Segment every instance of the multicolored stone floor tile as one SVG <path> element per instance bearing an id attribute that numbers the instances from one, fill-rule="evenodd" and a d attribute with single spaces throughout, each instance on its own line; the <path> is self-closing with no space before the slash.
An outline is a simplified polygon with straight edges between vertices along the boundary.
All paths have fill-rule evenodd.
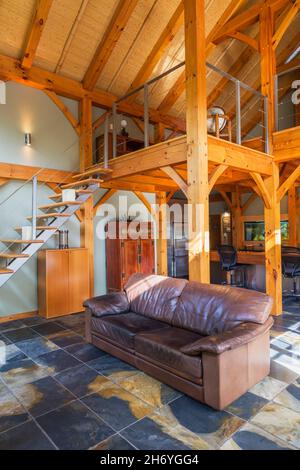
<path id="1" fill-rule="evenodd" d="M 51 377 L 46 377 L 31 383 L 14 387 L 13 390 L 14 394 L 25 408 L 29 411 L 32 416 L 36 417 L 47 413 L 72 401 L 76 398 L 74 396 Z"/>
<path id="2" fill-rule="evenodd" d="M 32 327 L 33 330 L 40 335 L 48 338 L 52 336 L 53 334 L 53 336 L 61 331 L 66 329 L 66 328 L 59 324 L 55 322 L 48 322 L 46 323 L 39 324 L 37 325 Z"/>
<path id="3" fill-rule="evenodd" d="M 44 429 L 47 434 L 59 449 L 64 450 L 86 450 L 105 440 L 116 432 L 110 427 L 79 401 L 75 401 L 38 418 L 37 419 L 38 424 Z"/>
<path id="4" fill-rule="evenodd" d="M 29 383 L 49 375 L 49 371 L 48 369 L 37 364 L 28 358 L 24 360 L 11 362 L 1 367 L 0 372 L 0 376 L 3 380 L 8 386 L 15 386 L 24 384 Z"/>
<path id="5" fill-rule="evenodd" d="M 79 343 L 81 343 L 83 340 L 82 336 L 81 336 L 74 332 L 69 330 L 62 330 L 62 331 L 53 336 L 52 334 L 51 339 L 51 341 L 58 346 L 62 348 L 66 348 L 69 346 Z"/>
<path id="6" fill-rule="evenodd" d="M 88 362 L 97 359 L 106 355 L 106 353 L 102 351 L 98 348 L 93 345 L 86 343 L 80 343 L 67 347 L 66 350 L 67 352 L 83 362 Z"/>
<path id="7" fill-rule="evenodd" d="M 260 396 L 254 394 L 250 392 L 248 392 L 234 402 L 226 408 L 226 412 L 227 411 L 245 420 L 248 420 L 258 413 L 261 408 L 268 403 L 268 400 Z"/>
<path id="8" fill-rule="evenodd" d="M 300 449 L 300 413 L 296 412 L 276 403 L 271 403 L 268 404 L 253 418 L 252 423 L 280 439 Z"/>
<path id="9" fill-rule="evenodd" d="M 102 383 L 100 388 L 95 393 L 84 398 L 81 401 L 99 416 L 115 430 L 118 431 L 143 418 L 153 412 L 153 408 L 138 398 L 110 381 L 104 377 L 102 377 Z"/>
<path id="10" fill-rule="evenodd" d="M 34 422 L 31 421 L 16 427 L 6 432 L 0 434 L 0 450 L 55 450 L 55 447 L 48 438 Z"/>
<path id="11" fill-rule="evenodd" d="M 55 380 L 62 384 L 65 388 L 71 391 L 76 397 L 80 398 L 93 393 L 97 391 L 101 386 L 105 378 L 96 371 L 83 364 L 67 370 L 60 373 L 55 376 Z"/>
<path id="12" fill-rule="evenodd" d="M 277 403 L 284 405 L 284 406 L 300 413 L 300 377 L 295 383 L 290 385 L 277 396 L 274 401 Z"/>
<path id="13" fill-rule="evenodd" d="M 134 375 L 128 377 L 120 378 L 118 375 L 116 382 L 119 385 L 123 388 L 135 395 L 140 399 L 147 403 L 151 406 L 156 407 L 161 407 L 170 402 L 183 395 L 181 393 L 164 384 L 153 378 L 141 372 Z M 114 381 L 114 376 L 113 374 L 107 377 Z"/>
<path id="14" fill-rule="evenodd" d="M 10 344 L 8 345 L 0 346 L 0 354 L 1 360 L 0 365 L 8 363 L 14 361 L 18 361 L 24 359 L 26 359 L 26 355 L 14 344 Z M 1 372 L 1 368 L 0 366 L 0 370 Z"/>
<path id="15" fill-rule="evenodd" d="M 16 345 L 22 352 L 26 354 L 29 358 L 34 359 L 42 355 L 47 353 L 58 349 L 58 346 L 46 339 L 41 337 L 38 337 L 33 339 L 16 343 Z"/>
<path id="16" fill-rule="evenodd" d="M 46 354 L 40 356 L 35 359 L 38 365 L 48 369 L 48 375 L 53 375 L 58 373 L 62 371 L 76 366 L 80 364 L 78 360 L 63 350 L 59 349 Z"/>
<path id="17" fill-rule="evenodd" d="M 9 345 L 7 356 L 10 362 L 0 365 L 0 449 L 78 449 L 119 450 L 142 449 L 148 450 L 227 449 L 279 449 L 300 448 L 300 416 L 299 407 L 300 371 L 299 338 L 300 306 L 291 301 L 286 313 L 279 319 L 271 333 L 271 374 L 222 412 L 216 411 L 190 398 L 150 377 L 131 366 L 86 343 L 83 336 L 85 319 L 83 314 L 51 320 L 37 317 L 0 324 L 0 339 Z"/>
<path id="18" fill-rule="evenodd" d="M 0 383 L 0 433 L 20 424 L 23 423 L 29 419 L 29 415 L 24 408 L 4 384 Z"/>
<path id="19" fill-rule="evenodd" d="M 35 337 L 38 337 L 38 333 L 32 329 L 28 327 L 23 327 L 25 328 L 21 328 L 13 330 L 3 332 L 3 336 L 7 338 L 12 342 L 18 342 L 27 340 L 32 339 Z"/>
<path id="20" fill-rule="evenodd" d="M 96 445 L 89 450 L 103 451 L 106 450 L 114 450 L 118 451 L 129 450 L 136 450 L 134 446 L 133 446 L 127 441 L 119 435 L 117 434 Z"/>
<path id="21" fill-rule="evenodd" d="M 248 450 L 246 451 L 257 450 L 265 451 L 269 450 L 271 451 L 280 450 L 291 450 L 292 448 L 282 441 L 276 438 L 272 435 L 257 427 L 251 424 L 247 423 L 236 433 L 227 441 L 221 446 L 220 450 Z"/>
<path id="22" fill-rule="evenodd" d="M 98 359 L 88 362 L 87 365 L 92 368 L 93 368 L 103 375 L 110 378 L 111 380 L 116 382 L 121 379 L 135 375 L 140 372 L 136 368 L 110 355 L 106 355 Z"/>
<path id="23" fill-rule="evenodd" d="M 276 379 L 270 376 L 268 376 L 249 390 L 252 393 L 266 399 L 267 400 L 271 400 L 275 398 L 283 389 L 287 387 L 287 383 Z"/>

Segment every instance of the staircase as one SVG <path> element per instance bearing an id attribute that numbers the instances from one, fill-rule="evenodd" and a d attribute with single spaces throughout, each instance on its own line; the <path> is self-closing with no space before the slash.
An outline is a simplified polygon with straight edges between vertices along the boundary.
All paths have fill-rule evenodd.
<path id="1" fill-rule="evenodd" d="M 0 240 L 3 244 L 7 245 L 11 251 L 0 252 L 0 288 L 36 253 L 40 250 L 43 246 L 74 214 L 98 189 L 103 181 L 102 177 L 108 177 L 111 172 L 109 168 L 95 167 L 87 171 L 73 176 L 74 182 L 60 186 L 61 191 L 65 189 L 73 189 L 77 192 L 75 201 L 62 201 L 62 192 L 50 197 L 52 202 L 47 205 L 38 207 L 40 214 L 27 217 L 27 220 L 32 222 L 33 231 L 35 235 L 32 240 L 12 239 L 6 239 Z M 15 228 L 15 232 L 21 232 L 22 228 Z M 2 263 L 6 265 L 1 267 Z"/>

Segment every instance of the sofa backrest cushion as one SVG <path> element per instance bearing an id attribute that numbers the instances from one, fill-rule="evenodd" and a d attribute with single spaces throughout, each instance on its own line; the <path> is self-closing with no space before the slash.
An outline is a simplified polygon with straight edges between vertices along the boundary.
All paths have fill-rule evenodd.
<path id="1" fill-rule="evenodd" d="M 180 279 L 174 279 L 166 277 L 154 275 L 146 275 L 138 273 L 131 276 L 126 285 L 125 289 L 130 305 L 130 310 L 136 313 L 171 324 L 175 313 L 179 298 L 188 281 Z"/>
<path id="2" fill-rule="evenodd" d="M 177 307 L 172 322 L 174 326 L 184 328 L 198 333 L 202 335 L 207 336 L 231 330 L 235 327 L 242 323 L 249 322 L 262 324 L 266 322 L 271 312 L 273 300 L 265 294 L 249 290 L 225 286 L 201 284 L 194 282 L 189 282 L 184 289 L 177 304 Z"/>

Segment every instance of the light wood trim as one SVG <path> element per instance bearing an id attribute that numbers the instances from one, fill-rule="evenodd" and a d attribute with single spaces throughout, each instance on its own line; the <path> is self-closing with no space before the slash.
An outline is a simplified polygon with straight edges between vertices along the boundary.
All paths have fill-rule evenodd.
<path id="1" fill-rule="evenodd" d="M 250 174 L 256 184 L 260 194 L 264 202 L 264 204 L 267 209 L 271 209 L 271 199 L 267 189 L 264 183 L 264 181 L 259 173 L 257 173 L 251 172 Z"/>
<path id="2" fill-rule="evenodd" d="M 292 246 L 297 246 L 297 198 L 296 189 L 295 185 L 289 189 L 288 194 L 288 209 L 289 231 L 289 244 Z"/>
<path id="3" fill-rule="evenodd" d="M 299 12 L 300 4 L 300 0 L 295 0 L 293 4 L 288 11 L 273 36 L 273 48 L 276 50 L 282 39 L 287 30 L 295 18 L 298 12 Z"/>
<path id="4" fill-rule="evenodd" d="M 134 191 L 134 193 L 138 198 L 145 206 L 150 214 L 153 216 L 156 214 L 154 209 L 142 192 L 138 191 Z"/>
<path id="5" fill-rule="evenodd" d="M 11 314 L 6 316 L 0 317 L 0 324 L 12 321 L 25 319 L 30 318 L 31 318 L 38 315 L 38 311 L 31 311 L 33 312 L 28 312 L 15 314 Z"/>
<path id="6" fill-rule="evenodd" d="M 81 129 L 79 142 L 80 156 L 80 171 L 83 172 L 84 171 L 93 164 L 93 136 L 92 113 L 92 100 L 88 97 L 84 97 L 80 103 L 80 125 Z"/>
<path id="7" fill-rule="evenodd" d="M 156 221 L 156 228 L 158 237 L 156 242 L 157 252 L 157 272 L 159 275 L 168 276 L 168 251 L 167 228 L 167 207 L 166 192 L 158 192 L 156 196 L 156 204 L 158 205 L 158 209 L 155 215 Z"/>
<path id="8" fill-rule="evenodd" d="M 213 189 L 218 180 L 222 175 L 228 168 L 228 166 L 226 165 L 220 165 L 216 167 L 210 176 L 209 181 L 209 191 L 210 193 Z"/>
<path id="9" fill-rule="evenodd" d="M 300 176 L 300 164 L 279 188 L 277 192 L 277 201 L 280 202 L 285 195 L 288 190 L 292 187 Z"/>
<path id="10" fill-rule="evenodd" d="M 168 167 L 164 167 L 160 169 L 171 178 L 179 187 L 183 193 L 187 196 L 188 194 L 188 186 L 186 182 L 177 172 L 175 169 L 170 166 L 166 166 Z"/>
<path id="11" fill-rule="evenodd" d="M 89 198 L 84 205 L 83 210 L 83 220 L 80 227 L 81 247 L 88 249 L 89 263 L 89 273 L 90 293 L 90 297 L 92 297 L 94 293 L 94 231 L 94 215 L 93 198 Z"/>
<path id="12" fill-rule="evenodd" d="M 100 206 L 106 203 L 117 191 L 116 189 L 110 189 L 105 193 L 95 205 L 94 208 L 94 216 L 98 215 L 97 214 L 97 212 Z"/>
<path id="13" fill-rule="evenodd" d="M 4 178 L 0 178 L 0 187 L 5 185 L 8 181 L 8 180 Z"/>
<path id="14" fill-rule="evenodd" d="M 23 68 L 28 69 L 32 66 L 41 37 L 44 28 L 52 5 L 54 0 L 36 0 L 36 10 L 34 14 L 33 21 L 30 27 L 30 29 L 24 50 L 24 54 L 22 59 L 21 64 Z"/>
<path id="15" fill-rule="evenodd" d="M 179 30 L 183 24 L 183 4 L 181 1 L 178 6 L 167 25 L 160 36 L 158 40 L 151 51 L 142 67 L 133 81 L 128 91 L 134 90 L 147 81 L 151 75 L 159 61 L 162 57 L 164 53 L 170 45 Z M 136 96 L 134 95 L 126 101 L 130 102 L 135 100 Z"/>
<path id="16" fill-rule="evenodd" d="M 229 209 L 232 209 L 233 205 L 231 200 L 229 198 L 226 192 L 222 190 L 218 190 L 219 194 L 220 194 L 227 205 Z"/>
<path id="17" fill-rule="evenodd" d="M 285 63 L 278 66 L 277 69 L 277 73 L 280 73 L 288 71 L 293 69 L 296 68 L 300 67 L 300 59 L 294 59 L 294 60 L 286 64 Z"/>
<path id="18" fill-rule="evenodd" d="M 43 182 L 61 184 L 67 182 L 72 181 L 72 176 L 74 173 L 66 171 L 60 170 L 55 170 L 46 168 L 42 168 L 24 165 L 5 163 L 0 163 L 0 178 L 8 180 L 28 180 L 38 173 L 37 177 L 39 182 Z"/>
<path id="19" fill-rule="evenodd" d="M 117 44 L 137 4 L 138 0 L 119 0 L 117 7 L 100 43 L 88 68 L 83 80 L 83 87 L 88 90 L 93 90 L 97 83 L 104 68 Z"/>
<path id="20" fill-rule="evenodd" d="M 48 90 L 44 90 L 45 94 L 50 98 L 53 103 L 57 106 L 67 119 L 77 134 L 78 135 L 80 135 L 80 124 L 72 114 L 69 109 L 59 98 L 56 93 Z"/>
<path id="21" fill-rule="evenodd" d="M 255 52 L 260 52 L 259 45 L 258 41 L 255 39 L 249 36 L 238 31 L 228 34 L 229 38 L 230 37 L 246 44 L 252 48 Z"/>

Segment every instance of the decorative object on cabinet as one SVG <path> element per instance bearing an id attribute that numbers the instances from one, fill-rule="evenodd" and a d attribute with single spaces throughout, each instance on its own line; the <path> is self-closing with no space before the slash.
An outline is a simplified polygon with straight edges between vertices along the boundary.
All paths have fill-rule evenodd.
<path id="1" fill-rule="evenodd" d="M 38 253 L 38 289 L 39 315 L 48 318 L 57 317 L 83 311 L 83 301 L 90 297 L 89 276 L 89 262 L 88 249 L 82 248 L 76 248 L 67 250 L 43 250 Z"/>
<path id="2" fill-rule="evenodd" d="M 106 268 L 107 288 L 109 291 L 122 290 L 127 281 L 132 274 L 137 273 L 151 274 L 155 273 L 155 256 L 153 230 L 153 224 L 146 222 L 131 222 L 127 221 L 114 221 L 107 223 L 106 230 L 109 234 L 116 235 L 106 239 Z"/>

